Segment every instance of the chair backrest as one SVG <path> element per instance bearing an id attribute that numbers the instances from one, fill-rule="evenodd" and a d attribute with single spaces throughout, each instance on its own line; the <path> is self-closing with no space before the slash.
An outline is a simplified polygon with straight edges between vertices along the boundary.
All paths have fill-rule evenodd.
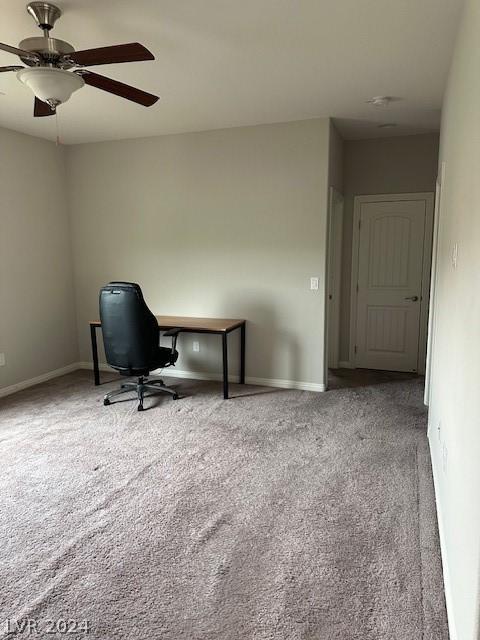
<path id="1" fill-rule="evenodd" d="M 159 343 L 159 327 L 156 319 L 144 301 L 141 289 L 138 284 L 126 282 L 111 282 L 100 290 L 99 303 L 103 337 L 106 357 L 108 364 L 122 373 L 129 375 L 148 373 L 149 366 L 154 359 Z"/>

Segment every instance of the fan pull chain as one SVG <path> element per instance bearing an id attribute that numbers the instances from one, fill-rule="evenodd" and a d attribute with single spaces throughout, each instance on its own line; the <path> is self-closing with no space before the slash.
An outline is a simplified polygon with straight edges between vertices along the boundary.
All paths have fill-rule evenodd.
<path id="1" fill-rule="evenodd" d="M 61 144 L 60 137 L 59 126 L 58 111 L 59 110 L 55 109 L 55 113 L 56 133 L 56 146 L 62 145 Z"/>

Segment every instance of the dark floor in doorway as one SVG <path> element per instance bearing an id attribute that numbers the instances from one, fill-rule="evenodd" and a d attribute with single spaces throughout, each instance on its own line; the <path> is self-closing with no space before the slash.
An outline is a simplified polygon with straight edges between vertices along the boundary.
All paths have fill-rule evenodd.
<path id="1" fill-rule="evenodd" d="M 334 389 L 364 387 L 391 382 L 395 382 L 409 380 L 419 377 L 418 374 L 407 372 L 399 372 L 364 369 L 356 369 L 340 368 L 338 369 L 329 369 L 328 382 L 328 390 Z"/>

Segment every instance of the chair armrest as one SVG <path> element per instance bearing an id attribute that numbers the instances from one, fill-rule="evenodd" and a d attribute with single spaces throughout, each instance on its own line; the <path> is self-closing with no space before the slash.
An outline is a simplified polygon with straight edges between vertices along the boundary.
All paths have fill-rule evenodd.
<path id="1" fill-rule="evenodd" d="M 175 336 L 176 337 L 181 332 L 181 328 L 173 328 L 164 332 L 163 335 L 167 337 L 172 336 L 172 337 Z"/>
<path id="2" fill-rule="evenodd" d="M 171 364 L 173 365 L 177 358 L 178 358 L 178 354 L 176 354 L 176 345 L 178 336 L 182 329 L 178 328 L 173 328 L 166 331 L 165 331 L 163 335 L 168 337 L 172 337 L 171 354 L 172 359 Z"/>

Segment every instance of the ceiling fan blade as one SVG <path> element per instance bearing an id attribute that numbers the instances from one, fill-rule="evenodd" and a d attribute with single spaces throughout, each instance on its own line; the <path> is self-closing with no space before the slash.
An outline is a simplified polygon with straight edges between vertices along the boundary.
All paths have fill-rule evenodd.
<path id="1" fill-rule="evenodd" d="M 0 43 L 0 49 L 5 51 L 33 61 L 40 61 L 40 56 L 33 52 L 21 49 L 2 43 Z"/>
<path id="2" fill-rule="evenodd" d="M 0 67 L 0 73 L 7 72 L 17 71 L 24 68 L 23 66 L 2 66 L 4 67 Z"/>
<path id="3" fill-rule="evenodd" d="M 46 103 L 42 101 L 35 97 L 34 104 L 34 117 L 41 117 L 55 115 L 55 111 L 51 109 L 51 107 Z"/>
<path id="4" fill-rule="evenodd" d="M 110 46 L 78 51 L 68 54 L 64 58 L 70 60 L 78 65 L 86 66 L 90 66 L 114 63 L 120 63 L 136 61 L 153 60 L 154 58 L 153 54 L 142 45 L 138 43 L 125 44 Z"/>
<path id="5" fill-rule="evenodd" d="M 147 107 L 152 105 L 158 101 L 159 97 L 112 79 L 86 70 L 76 72 L 84 79 L 86 84 L 93 86 L 97 88 L 132 101 Z"/>

